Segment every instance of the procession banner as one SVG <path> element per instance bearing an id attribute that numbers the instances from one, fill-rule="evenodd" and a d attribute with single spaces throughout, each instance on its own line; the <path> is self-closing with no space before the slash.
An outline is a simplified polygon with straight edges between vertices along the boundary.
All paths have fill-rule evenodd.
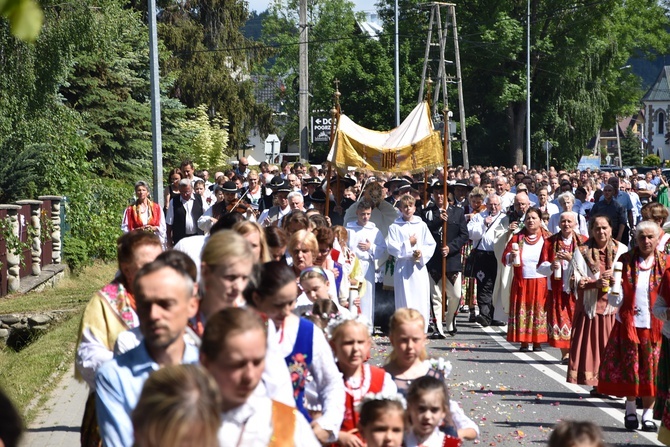
<path id="1" fill-rule="evenodd" d="M 372 171 L 397 173 L 409 171 L 413 173 L 444 166 L 444 155 L 440 132 L 433 129 L 428 103 L 424 101 L 418 105 L 403 122 L 400 126 L 390 131 L 383 132 L 367 129 L 355 123 L 345 115 L 341 115 L 338 121 L 335 137 L 329 153 L 328 158 L 339 170 L 345 170 L 350 166 Z"/>

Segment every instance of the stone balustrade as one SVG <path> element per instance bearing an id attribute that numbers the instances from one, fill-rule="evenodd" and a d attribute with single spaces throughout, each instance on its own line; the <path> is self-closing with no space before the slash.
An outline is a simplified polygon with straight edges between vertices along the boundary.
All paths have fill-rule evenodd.
<path id="1" fill-rule="evenodd" d="M 59 196 L 40 196 L 38 200 L 21 200 L 13 204 L 0 204 L 0 219 L 4 220 L 3 225 L 7 236 L 11 241 L 7 241 L 4 234 L 0 234 L 0 296 L 20 291 L 22 276 L 25 280 L 30 276 L 38 277 L 43 274 L 44 267 L 56 264 L 61 264 L 61 202 L 63 198 Z M 50 234 L 42 236 L 43 230 Z M 18 249 L 16 241 L 21 242 Z"/>

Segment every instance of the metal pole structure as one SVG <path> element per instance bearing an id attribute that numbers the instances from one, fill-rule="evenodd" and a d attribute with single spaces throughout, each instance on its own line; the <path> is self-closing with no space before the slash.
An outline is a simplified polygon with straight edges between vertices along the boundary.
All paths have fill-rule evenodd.
<path id="1" fill-rule="evenodd" d="M 622 161 L 622 157 L 620 143 L 620 142 L 619 121 L 617 116 L 615 120 L 615 128 L 617 145 L 619 162 L 619 167 L 623 167 Z"/>
<path id="2" fill-rule="evenodd" d="M 428 35 L 425 52 L 423 65 L 422 70 L 422 75 L 419 94 L 417 104 L 424 100 L 424 82 L 426 78 L 427 67 L 430 54 L 430 48 L 432 37 L 432 32 L 434 17 L 436 9 L 439 11 L 439 6 L 434 4 L 431 8 L 430 18 L 429 22 Z"/>
<path id="3" fill-rule="evenodd" d="M 152 127 L 152 147 L 153 169 L 153 193 L 154 201 L 159 204 L 162 209 L 164 207 L 163 184 L 162 143 L 161 124 L 160 99 L 158 55 L 157 40 L 156 7 L 155 0 L 148 0 L 148 13 L 150 65 L 150 80 Z"/>
<path id="4" fill-rule="evenodd" d="M 448 167 L 449 145 L 449 111 L 446 105 L 443 111 L 444 132 L 443 137 L 443 152 L 444 160 L 443 183 L 444 205 L 445 209 L 448 208 L 448 190 L 447 175 Z M 444 317 L 446 310 L 447 299 L 446 288 L 446 283 L 447 279 L 446 274 L 446 259 L 443 257 L 441 276 L 442 282 L 442 314 Z M 447 247 L 447 222 L 443 220 L 442 231 L 442 248 Z"/>
<path id="5" fill-rule="evenodd" d="M 530 81 L 530 67 L 531 53 L 530 40 L 531 18 L 530 0 L 527 0 L 527 74 L 527 80 L 526 84 L 527 88 L 527 96 L 526 100 L 527 104 L 526 123 L 526 159 L 527 169 L 531 170 L 531 130 L 530 128 L 531 122 Z"/>
<path id="6" fill-rule="evenodd" d="M 466 125 L 465 120 L 464 99 L 462 81 L 459 47 L 456 18 L 455 6 L 450 6 L 452 18 L 453 37 L 455 50 L 455 60 L 457 81 L 460 125 L 461 135 L 461 144 L 463 160 L 463 165 L 465 169 L 469 169 L 469 158 L 467 142 Z"/>
<path id="7" fill-rule="evenodd" d="M 395 0 L 395 97 L 396 127 L 400 126 L 400 101 L 399 72 L 399 31 L 398 27 L 399 17 L 399 13 L 398 0 Z"/>
<path id="8" fill-rule="evenodd" d="M 309 114 L 308 69 L 308 36 L 307 13 L 307 0 L 300 0 L 299 11 L 300 32 L 299 43 L 299 136 L 300 134 L 299 145 L 300 157 L 304 160 L 309 160 L 308 145 L 308 118 Z"/>

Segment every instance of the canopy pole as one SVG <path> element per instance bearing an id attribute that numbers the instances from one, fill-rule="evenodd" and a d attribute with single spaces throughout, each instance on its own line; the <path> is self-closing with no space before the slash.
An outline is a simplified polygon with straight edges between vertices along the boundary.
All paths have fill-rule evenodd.
<path id="1" fill-rule="evenodd" d="M 449 111 L 446 105 L 443 111 L 443 120 L 444 124 L 443 139 L 444 164 L 443 179 L 443 184 L 444 204 L 446 210 L 448 207 L 448 192 L 447 175 L 448 165 L 449 143 L 449 132 L 448 113 Z M 447 262 L 446 257 L 442 256 L 442 315 L 445 316 L 447 302 L 446 289 L 446 264 Z M 443 220 L 442 231 L 442 248 L 447 247 L 447 222 Z"/>
<path id="2" fill-rule="evenodd" d="M 331 111 L 331 129 L 329 143 L 329 148 L 332 149 L 335 136 L 335 123 L 339 120 L 340 114 L 340 108 L 339 99 L 340 95 L 339 88 L 339 81 L 336 77 L 334 81 L 335 87 L 335 92 L 333 93 L 334 101 L 334 105 Z M 330 185 L 330 181 L 332 174 L 332 161 L 329 161 L 326 179 L 326 189 L 325 193 L 326 197 L 325 208 L 325 216 L 329 217 L 330 207 L 330 196 L 331 190 Z M 338 182 L 338 189 L 339 187 L 339 180 Z"/>

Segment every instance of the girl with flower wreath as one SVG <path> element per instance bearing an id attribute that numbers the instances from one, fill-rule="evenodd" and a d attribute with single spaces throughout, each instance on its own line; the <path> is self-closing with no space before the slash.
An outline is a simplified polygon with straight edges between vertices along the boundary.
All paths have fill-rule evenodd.
<path id="1" fill-rule="evenodd" d="M 523 229 L 515 233 L 508 243 L 502 257 L 503 265 L 513 265 L 513 278 L 510 296 L 507 341 L 521 343 L 520 351 L 524 352 L 529 350 L 529 344 L 533 344 L 533 351 L 542 351 L 541 343 L 548 342 L 546 301 L 547 295 L 547 278 L 538 271 L 538 264 L 540 260 L 544 244 L 549 235 L 542 227 L 542 212 L 537 208 L 531 207 L 526 212 Z"/>
<path id="2" fill-rule="evenodd" d="M 609 218 L 604 215 L 594 215 L 590 222 L 590 238 L 575 252 L 572 262 L 574 273 L 574 286 L 578 292 L 573 321 L 572 336 L 570 346 L 567 381 L 571 383 L 594 386 L 590 393 L 597 397 L 598 373 L 601 355 L 604 350 L 614 325 L 616 309 L 608 303 L 609 284 L 613 273 L 613 264 L 627 251 L 627 247 L 612 238 L 612 228 Z"/>
<path id="3" fill-rule="evenodd" d="M 366 364 L 372 343 L 368 324 L 363 316 L 352 316 L 347 317 L 340 316 L 330 322 L 327 328 L 331 346 L 344 382 L 344 389 L 343 394 L 345 401 L 344 417 L 336 443 L 330 446 L 363 447 L 363 436 L 359 430 L 360 417 L 358 407 L 363 397 L 369 393 L 388 395 L 393 395 L 397 394 L 397 388 L 390 375 L 381 368 Z"/>
<path id="4" fill-rule="evenodd" d="M 642 430 L 656 432 L 657 428 L 656 424 L 652 419 L 652 411 L 657 391 L 656 386 L 658 363 L 661 346 L 661 333 L 663 322 L 651 313 L 659 292 L 659 286 L 666 269 L 666 255 L 656 251 L 661 229 L 655 222 L 644 221 L 637 225 L 635 238 L 637 243 L 635 248 L 621 256 L 620 261 L 623 265 L 621 285 L 621 292 L 616 295 L 609 294 L 609 304 L 619 309 L 616 315 L 616 321 L 603 354 L 598 375 L 598 392 L 603 394 L 626 397 L 626 407 L 624 425 L 628 430 L 636 430 L 639 426 L 636 408 L 636 396 L 642 399 Z"/>
<path id="5" fill-rule="evenodd" d="M 369 394 L 364 397 L 360 406 L 360 417 L 357 428 L 362 438 L 362 445 L 369 447 L 401 447 L 403 444 L 403 437 L 405 426 L 405 399 L 398 395 L 390 396 L 385 395 L 381 394 Z"/>
<path id="6" fill-rule="evenodd" d="M 572 272 L 571 261 L 575 251 L 588 239 L 575 231 L 577 224 L 574 213 L 570 212 L 562 212 L 559 220 L 560 232 L 549 237 L 543 245 L 538 272 L 548 277 L 547 314 L 548 340 L 550 346 L 561 349 L 563 365 L 568 363 L 572 325 L 576 296 L 572 286 Z"/>
<path id="7" fill-rule="evenodd" d="M 135 185 L 135 193 L 136 199 L 134 203 L 126 208 L 122 221 L 121 228 L 124 233 L 137 230 L 150 232 L 157 235 L 160 239 L 164 247 L 166 242 L 166 225 L 164 215 L 159 204 L 155 203 L 150 200 L 149 186 L 147 182 L 143 181 L 138 181 Z"/>
<path id="8" fill-rule="evenodd" d="M 292 312 L 298 295 L 298 288 L 292 268 L 281 261 L 272 261 L 261 265 L 259 276 L 250 292 L 244 292 L 251 297 L 250 303 L 273 322 L 277 332 L 279 354 L 283 357 L 289 370 L 293 387 L 293 394 L 297 408 L 308 419 L 320 443 L 332 442 L 336 439 L 344 412 L 344 387 L 330 348 L 322 331 L 310 321 L 299 317 Z M 313 375 L 319 398 L 323 405 L 322 416 L 312 421 L 308 410 L 304 407 L 306 381 L 309 374 Z"/>
<path id="9" fill-rule="evenodd" d="M 423 332 L 424 320 L 420 312 L 414 309 L 403 308 L 396 311 L 391 317 L 389 338 L 393 349 L 384 368 L 391 376 L 400 394 L 405 395 L 413 381 L 421 377 L 427 376 L 437 378 L 444 383 L 451 370 L 451 363 L 441 358 L 428 360 L 425 347 L 427 335 Z M 449 399 L 449 411 L 460 439 L 475 440 L 479 434 L 478 426 L 469 418 L 465 415 L 458 402 Z"/>

